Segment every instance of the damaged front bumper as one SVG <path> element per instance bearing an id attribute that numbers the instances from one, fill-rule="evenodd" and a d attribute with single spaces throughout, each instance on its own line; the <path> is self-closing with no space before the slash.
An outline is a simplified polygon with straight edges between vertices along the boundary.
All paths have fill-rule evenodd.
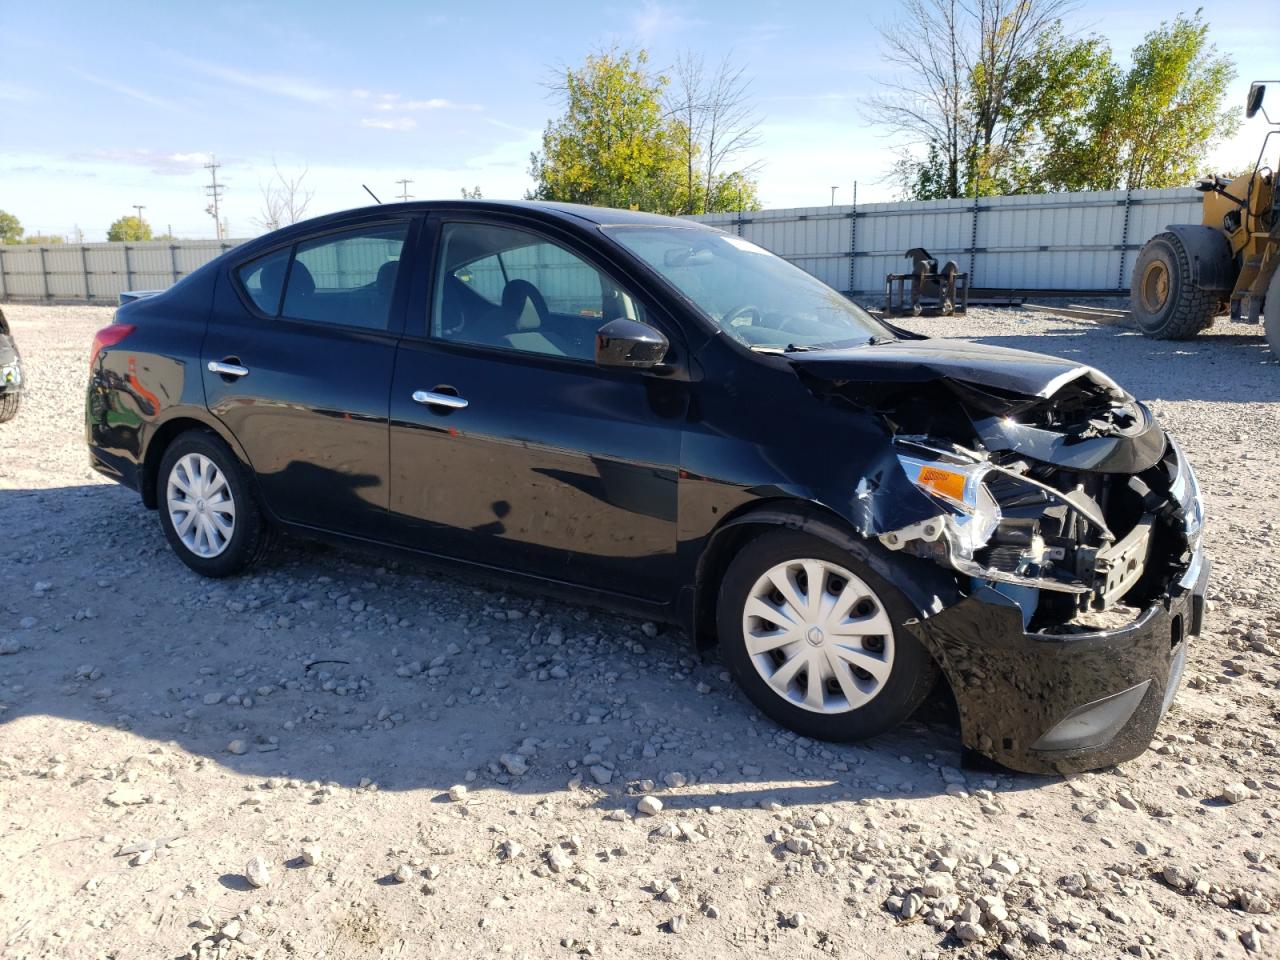
<path id="1" fill-rule="evenodd" d="M 907 626 L 940 663 L 953 689 L 959 712 L 963 745 L 1016 771 L 1044 774 L 1069 774 L 1115 764 L 1138 756 L 1147 748 L 1178 687 L 1185 663 L 1189 638 L 1200 633 L 1210 564 L 1198 547 L 1182 575 L 1166 594 L 1129 623 L 1116 629 L 1076 633 L 1027 633 L 1021 609 L 1015 601 L 991 587 L 981 587 L 952 607 Z"/>

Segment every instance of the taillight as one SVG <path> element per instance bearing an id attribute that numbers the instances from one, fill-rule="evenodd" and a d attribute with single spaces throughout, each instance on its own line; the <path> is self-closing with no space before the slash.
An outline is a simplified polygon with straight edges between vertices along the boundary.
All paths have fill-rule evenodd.
<path id="1" fill-rule="evenodd" d="M 102 350 L 115 345 L 122 341 L 136 329 L 135 325 L 114 323 L 101 329 L 95 334 L 92 345 L 89 366 L 91 374 Z"/>

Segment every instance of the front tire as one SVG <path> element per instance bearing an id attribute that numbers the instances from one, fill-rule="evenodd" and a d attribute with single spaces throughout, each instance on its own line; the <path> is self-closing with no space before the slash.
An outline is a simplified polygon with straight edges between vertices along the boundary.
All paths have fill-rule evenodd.
<path id="1" fill-rule="evenodd" d="M 815 739 L 857 741 L 888 731 L 908 718 L 926 697 L 936 681 L 938 669 L 920 643 L 902 627 L 915 614 L 903 595 L 890 583 L 840 547 L 811 535 L 789 530 L 773 530 L 751 541 L 731 563 L 720 585 L 717 607 L 717 629 L 724 659 L 739 686 L 760 710 L 784 726 Z"/>
<path id="2" fill-rule="evenodd" d="M 256 501 L 247 469 L 220 438 L 208 431 L 193 431 L 179 435 L 166 450 L 160 464 L 157 480 L 158 507 L 165 536 L 178 557 L 194 571 L 211 578 L 227 577 L 245 570 L 264 555 L 269 545 L 269 530 Z"/>
<path id="3" fill-rule="evenodd" d="M 15 392 L 0 396 L 0 423 L 8 422 L 16 417 L 20 406 L 21 395 Z"/>
<path id="4" fill-rule="evenodd" d="M 1273 357 L 1280 360 L 1280 269 L 1277 269 L 1270 280 L 1263 308 L 1264 332 Z"/>
<path id="5" fill-rule="evenodd" d="M 1186 340 L 1211 325 L 1219 310 L 1220 294 L 1199 289 L 1192 280 L 1191 261 L 1181 239 L 1174 232 L 1165 232 L 1154 237 L 1143 247 L 1136 262 L 1131 283 L 1130 310 L 1136 324 L 1143 334 L 1155 339 Z"/>

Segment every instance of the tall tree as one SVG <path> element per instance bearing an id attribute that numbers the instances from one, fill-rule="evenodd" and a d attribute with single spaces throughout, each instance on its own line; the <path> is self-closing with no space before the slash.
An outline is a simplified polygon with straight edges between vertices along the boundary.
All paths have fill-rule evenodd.
<path id="1" fill-rule="evenodd" d="M 749 100 L 745 75 L 727 59 L 709 74 L 699 58 L 689 55 L 679 58 L 674 68 L 675 82 L 666 74 L 649 69 L 647 52 L 613 49 L 589 56 L 580 68 L 567 68 L 551 87 L 563 102 L 564 114 L 547 124 L 541 151 L 532 155 L 530 173 L 536 182 L 528 197 L 640 209 L 667 214 L 697 213 L 757 204 L 753 165 L 735 168 L 735 160 L 755 142 L 758 122 Z"/>
<path id="2" fill-rule="evenodd" d="M 21 242 L 24 231 L 19 219 L 14 215 L 0 209 L 0 243 L 7 244 L 13 244 Z"/>
<path id="3" fill-rule="evenodd" d="M 731 52 L 709 73 L 701 57 L 690 52 L 678 57 L 673 71 L 675 79 L 666 96 L 666 107 L 672 120 L 683 173 L 683 212 L 692 213 L 738 208 L 718 206 L 724 202 L 725 191 L 720 188 L 721 181 L 732 180 L 733 184 L 752 179 L 759 166 L 758 161 L 733 170 L 733 162 L 760 143 L 759 127 L 761 120 L 750 94 L 750 83 L 743 67 L 735 67 Z"/>
<path id="4" fill-rule="evenodd" d="M 1217 141 L 1231 135 L 1240 123 L 1238 111 L 1224 107 L 1224 92 L 1236 73 L 1232 60 L 1219 54 L 1208 38 L 1208 26 L 1199 11 L 1190 17 L 1183 15 L 1149 33 L 1132 53 L 1132 65 L 1126 70 L 1108 62 L 1093 99 L 1077 124 L 1067 125 L 1049 138 L 1043 181 L 1057 189 L 1076 190 L 1136 189 L 1186 185 L 1202 172 L 1208 153 Z"/>
<path id="5" fill-rule="evenodd" d="M 552 88 L 564 101 L 564 114 L 546 126 L 541 152 L 532 154 L 530 172 L 536 183 L 529 197 L 672 213 L 679 212 L 677 155 L 673 132 L 664 115 L 662 95 L 669 79 L 649 70 L 647 52 L 612 49 L 588 56 L 581 68 L 567 68 Z"/>
<path id="6" fill-rule="evenodd" d="M 114 242 L 126 241 L 130 242 L 152 240 L 152 231 L 150 225 L 135 215 L 130 215 L 119 218 L 110 225 L 107 232 L 107 240 Z"/>
<path id="7" fill-rule="evenodd" d="M 284 174 L 273 159 L 273 176 L 264 183 L 260 183 L 261 204 L 259 214 L 252 222 L 268 232 L 297 222 L 303 219 L 315 192 L 305 186 L 305 179 L 309 171 L 306 167 L 296 174 Z"/>

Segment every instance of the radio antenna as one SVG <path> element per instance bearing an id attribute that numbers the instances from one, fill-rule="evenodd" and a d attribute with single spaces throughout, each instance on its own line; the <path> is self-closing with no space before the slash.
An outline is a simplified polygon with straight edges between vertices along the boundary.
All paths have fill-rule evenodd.
<path id="1" fill-rule="evenodd" d="M 365 190 L 375 201 L 377 203 L 381 206 L 381 202 L 379 199 L 367 185 L 363 184 L 361 185 Z"/>

